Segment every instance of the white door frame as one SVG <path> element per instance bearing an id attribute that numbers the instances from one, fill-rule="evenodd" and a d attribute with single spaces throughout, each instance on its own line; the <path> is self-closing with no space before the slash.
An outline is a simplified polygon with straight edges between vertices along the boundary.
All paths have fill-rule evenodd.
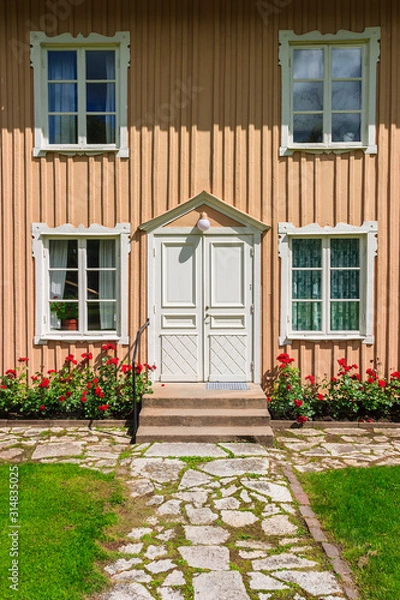
<path id="1" fill-rule="evenodd" d="M 242 227 L 214 227 L 200 235 L 216 237 L 234 236 L 239 237 L 247 234 L 252 241 L 252 296 L 252 346 L 251 350 L 252 356 L 252 381 L 260 384 L 261 374 L 261 366 L 260 362 L 261 352 L 261 312 L 260 308 L 261 294 L 261 255 L 260 251 L 261 235 L 260 230 L 250 226 Z M 147 244 L 148 250 L 148 312 L 150 320 L 148 335 L 148 361 L 151 365 L 157 362 L 158 350 L 158 332 L 154 317 L 156 310 L 156 262 L 155 251 L 157 238 L 166 238 L 175 236 L 188 236 L 194 233 L 193 228 L 183 227 L 168 227 L 160 226 L 148 232 Z M 160 379 L 155 370 L 155 378 Z"/>

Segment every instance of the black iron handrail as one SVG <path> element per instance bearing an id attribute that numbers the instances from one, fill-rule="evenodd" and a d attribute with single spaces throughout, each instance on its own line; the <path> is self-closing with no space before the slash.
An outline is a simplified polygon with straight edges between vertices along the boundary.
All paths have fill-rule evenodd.
<path id="1" fill-rule="evenodd" d="M 138 427 L 139 413 L 141 407 L 138 407 L 136 387 L 136 366 L 137 368 L 136 360 L 140 339 L 143 332 L 148 327 L 150 323 L 149 317 L 146 322 L 140 328 L 137 332 L 133 350 L 132 365 L 132 385 L 133 407 L 133 424 L 132 439 L 132 443 L 136 443 L 136 436 Z"/>

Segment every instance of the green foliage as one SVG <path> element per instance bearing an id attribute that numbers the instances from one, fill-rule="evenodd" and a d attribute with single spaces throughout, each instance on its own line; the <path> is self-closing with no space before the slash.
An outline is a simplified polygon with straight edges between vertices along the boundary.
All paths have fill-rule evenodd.
<path id="1" fill-rule="evenodd" d="M 400 571 L 398 567 L 400 560 L 400 546 L 398 542 L 400 531 L 398 515 L 400 508 L 400 467 L 373 467 L 358 469 L 346 469 L 322 473 L 304 474 L 301 479 L 310 497 L 312 508 L 321 519 L 325 530 L 331 532 L 342 546 L 344 556 L 350 563 L 363 600 L 392 600 L 399 597 L 400 583 Z"/>
<path id="2" fill-rule="evenodd" d="M 362 381 L 356 364 L 348 365 L 344 358 L 338 360 L 339 368 L 337 375 L 329 379 L 326 378 L 318 385 L 313 375 L 307 375 L 303 384 L 299 368 L 293 366 L 294 359 L 284 352 L 276 358 L 280 363 L 271 394 L 268 398 L 269 408 L 274 419 L 294 419 L 300 424 L 312 419 L 357 420 L 364 421 L 371 421 L 380 419 L 393 420 L 398 419 L 400 414 L 400 371 L 393 372 L 388 379 L 379 375 L 377 369 L 366 369 L 366 381 Z"/>
<path id="3" fill-rule="evenodd" d="M 133 410 L 133 377 L 132 366 L 109 354 L 116 347 L 112 344 L 103 344 L 101 355 L 94 362 L 98 367 L 92 367 L 93 353 L 83 353 L 79 361 L 72 353 L 66 356 L 64 364 L 60 370 L 51 369 L 46 372 L 42 370 L 29 377 L 28 358 L 19 358 L 20 367 L 16 369 L 8 369 L 4 375 L 0 377 L 0 417 L 18 416 L 29 417 L 98 419 L 107 418 L 127 418 Z M 146 364 L 137 364 L 135 375 L 136 396 L 139 401 L 144 393 L 151 393 L 153 387 L 148 375 L 157 367 Z"/>

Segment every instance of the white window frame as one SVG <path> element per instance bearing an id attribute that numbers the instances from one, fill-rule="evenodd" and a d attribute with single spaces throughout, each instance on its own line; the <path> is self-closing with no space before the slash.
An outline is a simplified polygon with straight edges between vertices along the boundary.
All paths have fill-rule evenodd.
<path id="1" fill-rule="evenodd" d="M 129 46 L 130 42 L 130 32 L 119 32 L 110 37 L 92 33 L 85 37 L 81 34 L 74 38 L 69 32 L 49 38 L 44 32 L 31 32 L 30 36 L 31 50 L 31 65 L 34 70 L 34 119 L 35 127 L 33 156 L 38 157 L 45 156 L 48 151 L 56 151 L 66 154 L 97 154 L 107 152 L 115 152 L 118 157 L 129 157 L 128 141 L 127 110 L 128 69 L 130 62 Z M 88 50 L 94 49 L 115 50 L 116 84 L 116 144 L 87 144 L 84 139 L 78 138 L 78 144 L 50 144 L 48 137 L 48 83 L 47 50 L 78 50 L 82 48 Z M 78 89 L 84 85 L 83 78 L 83 66 L 78 66 Z M 78 122 L 84 113 L 83 109 L 78 113 Z"/>
<path id="2" fill-rule="evenodd" d="M 360 340 L 366 344 L 374 344 L 373 328 L 374 296 L 374 260 L 377 250 L 377 237 L 378 226 L 376 221 L 366 221 L 359 227 L 340 223 L 334 227 L 321 227 L 316 223 L 298 228 L 291 223 L 278 223 L 279 243 L 279 255 L 281 259 L 281 312 L 279 345 L 289 344 L 294 340 L 320 341 L 327 340 Z M 347 237 L 360 239 L 360 330 L 345 332 L 312 331 L 306 332 L 292 330 L 292 271 L 291 240 L 295 238 L 305 238 L 309 237 L 323 239 L 336 237 Z M 328 290 L 323 288 L 323 300 L 326 312 L 329 306 Z"/>
<path id="3" fill-rule="evenodd" d="M 361 33 L 340 30 L 337 34 L 323 34 L 317 31 L 297 36 L 293 31 L 283 30 L 279 32 L 280 49 L 279 54 L 279 62 L 281 66 L 282 84 L 282 122 L 280 156 L 292 155 L 294 151 L 299 150 L 313 153 L 332 152 L 340 153 L 352 150 L 361 149 L 367 154 L 373 154 L 377 152 L 376 137 L 376 65 L 379 60 L 380 46 L 379 48 L 380 27 L 367 28 Z M 330 46 L 348 47 L 355 46 L 363 48 L 362 97 L 361 128 L 361 141 L 349 141 L 331 142 L 326 128 L 327 118 L 331 115 L 330 103 L 329 86 L 325 86 L 324 95 L 324 112 L 323 143 L 294 143 L 293 138 L 293 95 L 292 90 L 293 74 L 292 69 L 294 49 L 309 48 L 321 48 Z"/>
<path id="4" fill-rule="evenodd" d="M 35 331 L 34 344 L 44 344 L 51 340 L 66 341 L 116 341 L 124 345 L 129 344 L 128 327 L 128 258 L 130 250 L 130 223 L 119 223 L 113 229 L 94 224 L 87 228 L 81 225 L 75 229 L 70 223 L 54 228 L 50 228 L 44 223 L 32 223 L 32 252 L 35 259 L 35 298 L 36 302 L 35 313 Z M 61 330 L 57 331 L 50 329 L 49 285 L 49 241 L 57 239 L 91 239 L 114 239 L 116 243 L 117 290 L 116 290 L 118 323 L 117 321 L 117 331 L 91 332 Z M 81 298 L 80 303 L 85 303 L 85 299 Z"/>

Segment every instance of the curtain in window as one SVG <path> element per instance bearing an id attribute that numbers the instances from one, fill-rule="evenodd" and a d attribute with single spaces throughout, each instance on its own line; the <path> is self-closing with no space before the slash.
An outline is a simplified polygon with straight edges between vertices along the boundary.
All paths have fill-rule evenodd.
<path id="1" fill-rule="evenodd" d="M 321 331 L 322 327 L 322 243 L 320 239 L 293 239 L 292 244 L 292 297 L 293 301 L 292 310 L 292 326 L 294 331 Z"/>
<path id="2" fill-rule="evenodd" d="M 53 270 L 51 271 L 50 284 L 50 299 L 53 300 L 58 298 L 63 299 L 65 286 L 68 251 L 68 240 L 52 240 L 50 243 L 49 253 L 50 251 L 50 265 Z M 61 323 L 55 312 L 50 311 L 50 324 L 52 329 L 58 329 L 61 327 Z"/>
<path id="3" fill-rule="evenodd" d="M 115 302 L 111 301 L 106 302 L 103 300 L 111 300 L 115 298 L 115 240 L 101 240 L 99 247 L 99 265 L 100 269 L 105 269 L 109 268 L 110 270 L 99 271 L 99 299 L 100 325 L 102 330 L 113 330 L 116 328 L 115 321 Z"/>
<path id="4" fill-rule="evenodd" d="M 75 51 L 48 51 L 48 99 L 49 121 L 49 142 L 55 144 L 69 144 L 77 142 L 77 119 L 76 114 L 51 114 L 54 113 L 77 113 L 77 60 Z"/>
<path id="5" fill-rule="evenodd" d="M 115 88 L 115 84 L 107 84 L 106 103 L 106 112 L 110 113 L 116 110 Z M 106 116 L 106 143 L 108 144 L 115 143 L 115 115 L 110 116 Z M 106 52 L 106 72 L 107 80 L 115 80 L 115 52 Z"/>
<path id="6" fill-rule="evenodd" d="M 332 239 L 330 246 L 331 250 L 330 255 L 330 264 L 331 268 L 330 279 L 330 290 L 331 305 L 330 314 L 331 330 L 336 331 L 352 331 L 360 329 L 359 320 L 360 286 L 360 252 L 358 239 Z"/>

